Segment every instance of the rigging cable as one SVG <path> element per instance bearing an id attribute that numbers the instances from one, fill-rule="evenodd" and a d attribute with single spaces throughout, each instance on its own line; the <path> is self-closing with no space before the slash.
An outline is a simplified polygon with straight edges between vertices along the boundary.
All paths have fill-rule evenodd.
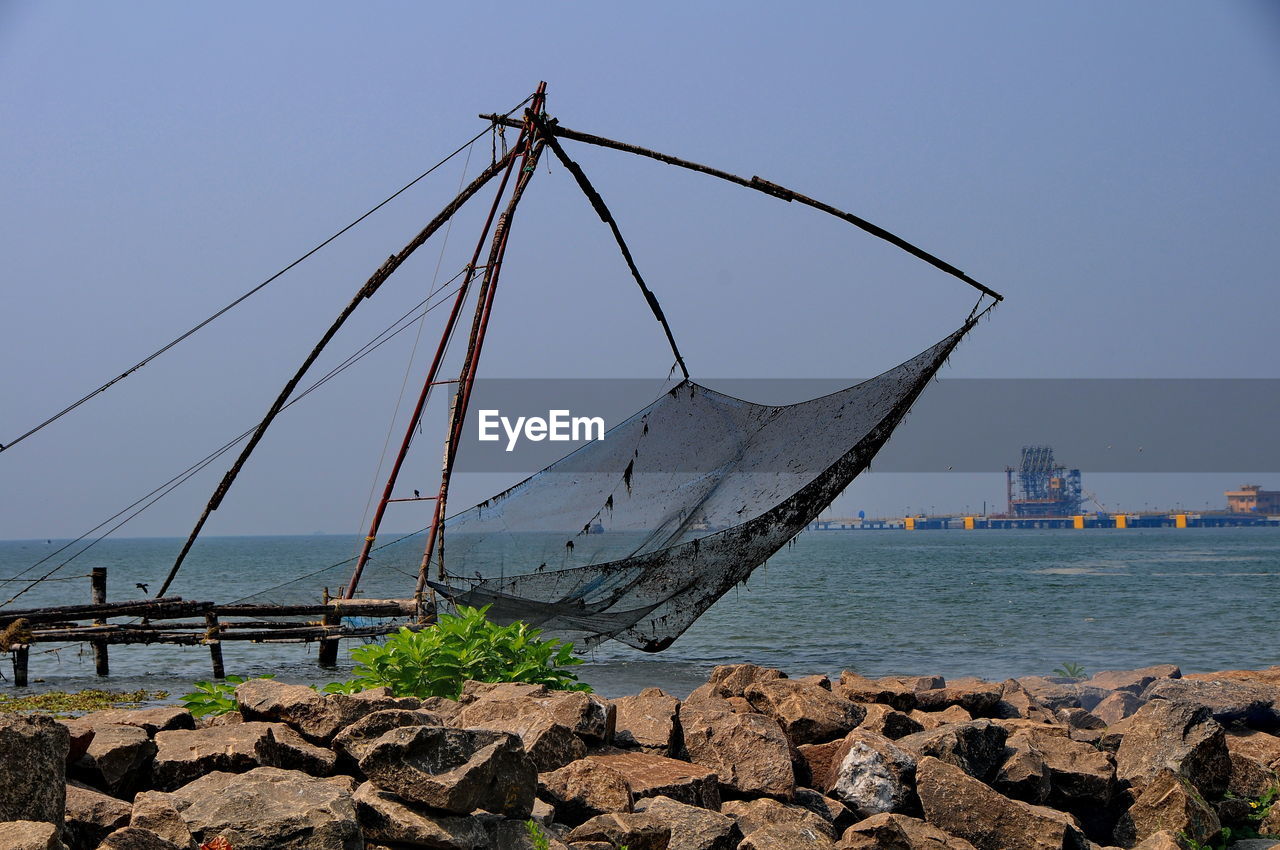
<path id="1" fill-rule="evenodd" d="M 113 378 L 33 427 L 6 443 L 0 442 L 0 452 L 6 451 L 61 418 L 129 376 L 213 322 L 288 272 L 352 229 L 463 151 L 469 149 L 474 142 L 483 137 L 492 128 L 486 128 L 434 165 L 413 179 L 345 226 L 293 261 L 222 308 Z M 532 95 L 504 114 L 509 116 L 531 99 Z"/>
<path id="2" fill-rule="evenodd" d="M 0 585 L 22 581 L 28 585 L 0 604 L 0 608 L 6 607 L 37 584 L 41 583 L 140 514 L 252 434 L 256 430 L 251 428 L 229 441 L 213 452 L 113 515 L 14 575 L 0 580 Z M 417 313 L 421 307 L 469 271 L 465 268 L 447 281 L 359 349 L 289 401 L 282 409 L 287 409 L 411 326 L 415 320 L 440 306 L 457 292 L 457 288 L 445 292 L 440 300 Z M 25 575 L 135 508 L 139 508 L 46 573 L 34 579 L 22 579 Z"/>

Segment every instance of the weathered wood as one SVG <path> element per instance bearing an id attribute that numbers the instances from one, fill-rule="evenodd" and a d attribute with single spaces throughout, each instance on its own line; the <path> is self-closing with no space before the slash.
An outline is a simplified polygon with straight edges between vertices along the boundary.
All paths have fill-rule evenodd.
<path id="1" fill-rule="evenodd" d="M 213 603 L 184 600 L 177 596 L 146 600 L 136 600 L 111 603 L 44 607 L 33 609 L 6 609 L 0 613 L 0 626 L 24 618 L 31 623 L 42 623 L 91 618 L 106 618 L 118 616 L 145 616 L 150 619 L 168 619 L 202 613 L 213 608 Z"/>
<path id="2" fill-rule="evenodd" d="M 211 611 L 205 614 L 205 623 L 206 627 L 205 642 L 209 649 L 211 658 L 212 674 L 215 679 L 225 679 L 225 671 L 221 646 L 221 630 L 217 614 Z"/>
<path id="3" fill-rule="evenodd" d="M 327 603 L 296 605 L 230 604 L 215 606 L 214 610 L 222 617 L 286 616 L 321 615 L 335 611 L 343 615 L 378 617 L 414 616 L 417 610 L 413 599 L 334 599 Z"/>
<path id="4" fill-rule="evenodd" d="M 12 659 L 14 678 L 14 683 L 16 687 L 26 687 L 28 683 L 29 646 L 25 644 L 12 646 Z"/>
<path id="5" fill-rule="evenodd" d="M 321 640 L 318 651 L 318 664 L 322 667 L 330 668 L 336 667 L 339 644 L 338 640 L 329 639 Z M 339 626 L 341 622 L 341 615 L 335 610 L 329 608 L 330 599 L 327 586 L 324 591 L 324 601 L 326 605 L 326 610 L 322 621 L 325 627 Z"/>
<path id="6" fill-rule="evenodd" d="M 35 630 L 30 635 L 31 643 L 68 643 L 101 640 L 108 643 L 169 643 L 181 645 L 202 645 L 208 640 L 205 630 L 179 631 L 134 625 L 83 626 L 77 629 Z M 221 631 L 219 641 L 274 641 L 283 640 L 292 642 L 319 640 L 336 643 L 343 638 L 376 636 L 398 631 L 401 625 L 384 624 L 358 627 L 335 625 L 307 625 L 289 629 Z M 416 630 L 423 627 L 415 624 L 406 627 Z"/>
<path id="7" fill-rule="evenodd" d="M 96 567 L 91 569 L 91 603 L 97 606 L 105 605 L 107 601 L 107 570 L 103 567 Z M 92 650 L 96 675 L 104 677 L 109 675 L 109 660 L 108 645 L 101 641 L 93 641 Z M 93 621 L 95 625 L 106 625 L 106 619 L 98 618 Z"/>

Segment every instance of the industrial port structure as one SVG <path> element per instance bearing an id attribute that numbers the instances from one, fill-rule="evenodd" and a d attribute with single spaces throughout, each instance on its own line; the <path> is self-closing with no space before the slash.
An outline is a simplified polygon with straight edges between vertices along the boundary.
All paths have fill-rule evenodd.
<path id="1" fill-rule="evenodd" d="M 1080 514 L 1083 499 L 1080 469 L 1069 469 L 1055 461 L 1052 447 L 1043 445 L 1029 445 L 1022 448 L 1019 468 L 1006 467 L 1008 516 L 1017 518 L 1040 517 L 1066 517 Z M 1015 499 L 1015 472 L 1018 489 Z"/>

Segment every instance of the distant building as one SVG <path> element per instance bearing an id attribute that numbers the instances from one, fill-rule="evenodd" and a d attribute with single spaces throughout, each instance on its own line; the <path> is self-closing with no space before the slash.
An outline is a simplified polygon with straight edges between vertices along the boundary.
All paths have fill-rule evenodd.
<path id="1" fill-rule="evenodd" d="M 1280 491 L 1270 491 L 1262 490 L 1259 484 L 1244 485 L 1237 491 L 1225 491 L 1228 512 L 1236 513 L 1280 514 Z"/>

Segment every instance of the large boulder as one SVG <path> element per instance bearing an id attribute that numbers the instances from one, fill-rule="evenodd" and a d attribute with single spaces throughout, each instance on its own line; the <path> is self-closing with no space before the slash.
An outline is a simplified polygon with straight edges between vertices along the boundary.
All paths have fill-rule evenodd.
<path id="1" fill-rule="evenodd" d="M 680 742 L 680 728 L 679 721 L 680 701 L 658 688 L 646 688 L 638 694 L 610 700 L 616 712 L 615 744 L 621 747 L 634 747 L 664 755 L 671 755 L 678 749 Z"/>
<path id="2" fill-rule="evenodd" d="M 776 721 L 762 714 L 744 714 L 702 709 L 696 707 L 686 707 L 681 716 L 684 752 L 689 761 L 715 771 L 723 790 L 733 795 L 748 796 L 771 796 L 787 800 L 793 795 L 796 784 L 788 739 Z"/>
<path id="3" fill-rule="evenodd" d="M 65 806 L 66 760 L 70 745 L 70 736 L 66 727 L 45 716 L 35 715 L 0 714 L 0 821 L 41 821 L 53 824 L 60 830 L 64 820 Z"/>
<path id="4" fill-rule="evenodd" d="M 1142 698 L 1128 691 L 1116 691 L 1104 699 L 1093 709 L 1092 714 L 1109 726 L 1123 719 L 1133 715 L 1145 702 Z"/>
<path id="5" fill-rule="evenodd" d="M 169 842 L 182 850 L 196 850 L 197 846 L 190 829 L 178 809 L 176 799 L 170 793 L 155 791 L 138 793 L 134 798 L 131 815 L 128 826 L 138 830 L 144 830 Z"/>
<path id="6" fill-rule="evenodd" d="M 601 814 L 632 811 L 634 797 L 631 784 L 624 773 L 598 761 L 584 759 L 569 764 L 557 770 L 539 775 L 539 796 L 554 807 L 558 819 L 563 823 L 576 825 Z"/>
<path id="7" fill-rule="evenodd" d="M 299 770 L 315 776 L 327 776 L 336 766 L 336 755 L 330 750 L 310 744 L 290 727 L 283 724 L 255 721 L 193 730 L 177 730 L 157 733 L 155 741 L 156 748 L 152 784 L 159 790 L 174 790 L 199 777 L 215 771 L 238 773 L 265 766 Z"/>
<path id="8" fill-rule="evenodd" d="M 723 699 L 731 697 L 744 697 L 746 688 L 753 684 L 787 678 L 787 674 L 775 668 L 766 668 L 751 664 L 719 665 L 712 670 L 707 683 L 694 690 L 686 700 L 686 703 L 695 703 L 705 698 L 712 697 Z"/>
<path id="9" fill-rule="evenodd" d="M 869 817 L 847 828 L 836 846 L 836 850 L 976 850 L 970 842 L 948 834 L 940 829 L 919 819 L 899 814 L 883 813 Z"/>
<path id="10" fill-rule="evenodd" d="M 85 781 L 115 796 L 129 796 L 143 784 L 151 769 L 151 762 L 158 749 L 145 729 L 136 726 L 116 724 L 101 724 L 94 726 L 94 736 L 85 752 L 73 766 L 71 772 Z"/>
<path id="11" fill-rule="evenodd" d="M 572 830 L 566 837 L 571 847 L 588 846 L 591 841 L 606 847 L 625 847 L 629 850 L 668 850 L 673 834 L 673 828 L 653 815 L 641 813 L 611 813 L 597 816 Z"/>
<path id="12" fill-rule="evenodd" d="M 917 767 L 917 789 L 926 820 L 949 834 L 965 839 L 981 850 L 1086 850 L 1088 842 L 1073 818 L 1062 812 L 1009 799 L 956 767 L 931 757 L 925 757 Z"/>
<path id="13" fill-rule="evenodd" d="M 974 681 L 954 682 L 946 687 L 920 691 L 916 693 L 917 706 L 925 712 L 940 711 L 951 706 L 959 706 L 974 717 L 990 717 L 997 716 L 1003 693 L 1003 686 L 999 683 L 995 683 L 973 680 Z"/>
<path id="14" fill-rule="evenodd" d="M 1181 672 L 1178 666 L 1170 664 L 1148 666 L 1132 670 L 1116 671 L 1101 671 L 1095 674 L 1083 684 L 1108 691 L 1127 692 L 1136 696 L 1141 694 L 1150 685 L 1158 679 L 1176 679 L 1181 677 Z"/>
<path id="15" fill-rule="evenodd" d="M 1006 741 L 1006 749 L 1013 751 L 1010 760 L 1021 754 L 1029 754 L 1045 766 L 1049 792 L 1043 798 L 1036 800 L 1019 797 L 1030 802 L 1046 802 L 1053 807 L 1075 812 L 1105 808 L 1112 798 L 1115 771 L 1109 755 L 1090 745 L 1073 740 L 1059 729 L 1028 726 L 1014 731 Z"/>
<path id="16" fill-rule="evenodd" d="M 667 850 L 735 850 L 743 836 L 736 820 L 725 815 L 685 804 L 663 796 L 641 800 L 636 808 L 637 812 L 649 815 L 658 822 L 670 826 L 671 834 Z"/>
<path id="17" fill-rule="evenodd" d="M 830 822 L 802 806 L 785 804 L 768 798 L 746 801 L 729 801 L 724 804 L 723 812 L 736 820 L 745 837 L 737 850 L 776 850 L 783 847 L 789 850 L 827 850 L 834 846 L 834 828 Z"/>
<path id="18" fill-rule="evenodd" d="M 528 817 L 531 811 L 537 783 L 537 770 L 514 734 L 485 730 L 465 730 L 440 727 L 413 726 L 393 729 L 378 739 L 360 760 L 359 767 L 378 788 L 394 793 L 408 802 L 459 814 L 468 814 L 478 809 L 520 818 Z"/>
<path id="19" fill-rule="evenodd" d="M 969 722 L 973 720 L 973 716 L 959 705 L 954 705 L 939 711 L 923 711 L 919 709 L 914 709 L 909 713 L 910 717 L 921 725 L 924 730 L 935 729 L 949 724 Z"/>
<path id="20" fill-rule="evenodd" d="M 151 708 L 131 709 L 108 709 L 87 713 L 76 720 L 91 727 L 102 725 L 123 725 L 141 728 L 152 738 L 158 732 L 179 729 L 195 729 L 194 718 L 187 709 L 177 706 L 160 706 Z"/>
<path id="21" fill-rule="evenodd" d="M 216 772 L 203 776 L 168 795 L 197 842 L 204 843 L 221 836 L 236 850 L 363 850 L 364 842 L 350 788 L 351 779 L 340 777 L 317 779 L 298 772 L 271 767 L 260 767 L 243 774 Z"/>
<path id="22" fill-rule="evenodd" d="M 1256 761 L 1263 766 L 1273 771 L 1280 772 L 1280 736 L 1273 735 L 1248 729 L 1233 729 L 1228 731 L 1225 741 L 1230 752 L 1240 754 Z"/>
<path id="23" fill-rule="evenodd" d="M 18 820 L 14 821 L 0 822 L 0 846 L 6 850 L 66 850 L 65 846 L 59 838 L 59 829 L 49 822 Z"/>
<path id="24" fill-rule="evenodd" d="M 714 770 L 702 766 L 660 756 L 632 751 L 612 750 L 588 755 L 584 761 L 600 763 L 623 774 L 630 784 L 636 800 L 662 795 L 686 804 L 719 811 L 721 801 L 718 776 Z"/>
<path id="25" fill-rule="evenodd" d="M 857 703 L 880 704 L 902 712 L 908 712 L 917 706 L 916 689 L 910 684 L 897 679 L 871 679 L 849 671 L 843 671 L 836 689 L 845 698 Z"/>
<path id="26" fill-rule="evenodd" d="M 883 704 L 865 704 L 866 715 L 858 728 L 872 732 L 894 740 L 923 731 L 926 727 L 908 714 Z"/>
<path id="27" fill-rule="evenodd" d="M 1047 677 L 1034 676 L 1018 678 L 1016 682 L 1043 706 L 1053 711 L 1065 708 L 1082 708 L 1089 712 L 1112 692 L 1108 689 L 1100 688 L 1077 680 L 1061 677 Z"/>
<path id="28" fill-rule="evenodd" d="M 184 845 L 178 845 L 151 831 L 133 826 L 125 826 L 114 831 L 105 837 L 101 844 L 97 845 L 97 850 L 184 850 Z M 192 843 L 189 847 L 196 847 Z"/>
<path id="29" fill-rule="evenodd" d="M 913 786 L 917 757 L 885 737 L 862 729 L 855 729 L 846 736 L 834 754 L 823 791 L 840 801 L 860 818 L 882 813 L 907 811 L 915 801 Z"/>
<path id="30" fill-rule="evenodd" d="M 71 782 L 66 787 L 66 805 L 63 838 L 72 850 L 93 850 L 111 832 L 129 824 L 133 808 L 129 803 L 101 793 L 79 783 Z"/>
<path id="31" fill-rule="evenodd" d="M 575 732 L 576 719 L 567 717 L 563 723 L 552 710 L 552 705 L 548 700 L 527 697 L 509 699 L 481 698 L 464 707 L 452 720 L 451 725 L 465 729 L 482 729 L 516 734 L 539 772 L 553 771 L 586 755 L 587 745 Z"/>
<path id="32" fill-rule="evenodd" d="M 1116 774 L 1119 781 L 1132 787 L 1136 796 L 1163 770 L 1172 770 L 1186 777 L 1204 794 L 1211 797 L 1220 796 L 1228 787 L 1231 768 L 1223 727 L 1212 719 L 1208 708 L 1162 699 L 1150 701 L 1125 721 L 1125 732 L 1116 753 Z"/>
<path id="33" fill-rule="evenodd" d="M 327 745 L 340 730 L 368 714 L 389 708 L 419 709 L 422 701 L 411 697 L 394 697 L 385 689 L 375 689 L 354 694 L 322 694 L 307 686 L 293 685 L 261 678 L 248 680 L 236 687 L 236 698 L 245 719 L 286 723 L 312 743 Z"/>
<path id="34" fill-rule="evenodd" d="M 958 767 L 970 775 L 985 782 L 992 778 L 1004 760 L 1004 752 L 1008 731 L 1002 726 L 983 719 L 939 727 L 902 738 L 897 741 L 898 746 L 916 753 L 921 756 L 931 756 Z"/>
<path id="35" fill-rule="evenodd" d="M 778 679 L 758 682 L 748 686 L 744 691 L 744 696 L 757 711 L 771 717 L 779 723 L 789 739 L 794 745 L 820 743 L 841 737 L 860 724 L 865 717 L 866 711 L 859 705 L 812 682 Z"/>
<path id="36" fill-rule="evenodd" d="M 357 763 L 379 737 L 392 729 L 410 726 L 439 726 L 444 723 L 439 715 L 423 710 L 399 709 L 385 709 L 367 715 L 347 726 L 332 739 L 332 749 L 347 760 L 343 764 L 352 765 Z"/>
<path id="37" fill-rule="evenodd" d="M 432 848 L 447 850 L 486 850 L 497 845 L 491 843 L 492 818 L 444 813 L 411 806 L 394 794 L 380 790 L 369 781 L 359 786 L 353 796 L 363 834 L 367 840 L 390 845 Z"/>
<path id="38" fill-rule="evenodd" d="M 1214 719 L 1223 725 L 1241 724 L 1264 730 L 1280 729 L 1280 686 L 1242 680 L 1165 679 L 1156 681 L 1146 688 L 1142 695 L 1146 700 L 1168 700 L 1207 708 Z"/>
<path id="39" fill-rule="evenodd" d="M 1001 695 L 991 712 L 991 716 L 1008 719 L 1017 718 L 1049 723 L 1058 722 L 1054 712 L 1044 706 L 1016 680 L 1010 679 L 1001 684 Z"/>
<path id="40" fill-rule="evenodd" d="M 1147 785 L 1135 802 L 1120 818 L 1115 828 L 1115 841 L 1122 846 L 1128 847 L 1162 830 L 1183 834 L 1198 842 L 1207 843 L 1219 830 L 1221 825 L 1215 812 L 1187 778 L 1172 770 L 1162 769 Z"/>

